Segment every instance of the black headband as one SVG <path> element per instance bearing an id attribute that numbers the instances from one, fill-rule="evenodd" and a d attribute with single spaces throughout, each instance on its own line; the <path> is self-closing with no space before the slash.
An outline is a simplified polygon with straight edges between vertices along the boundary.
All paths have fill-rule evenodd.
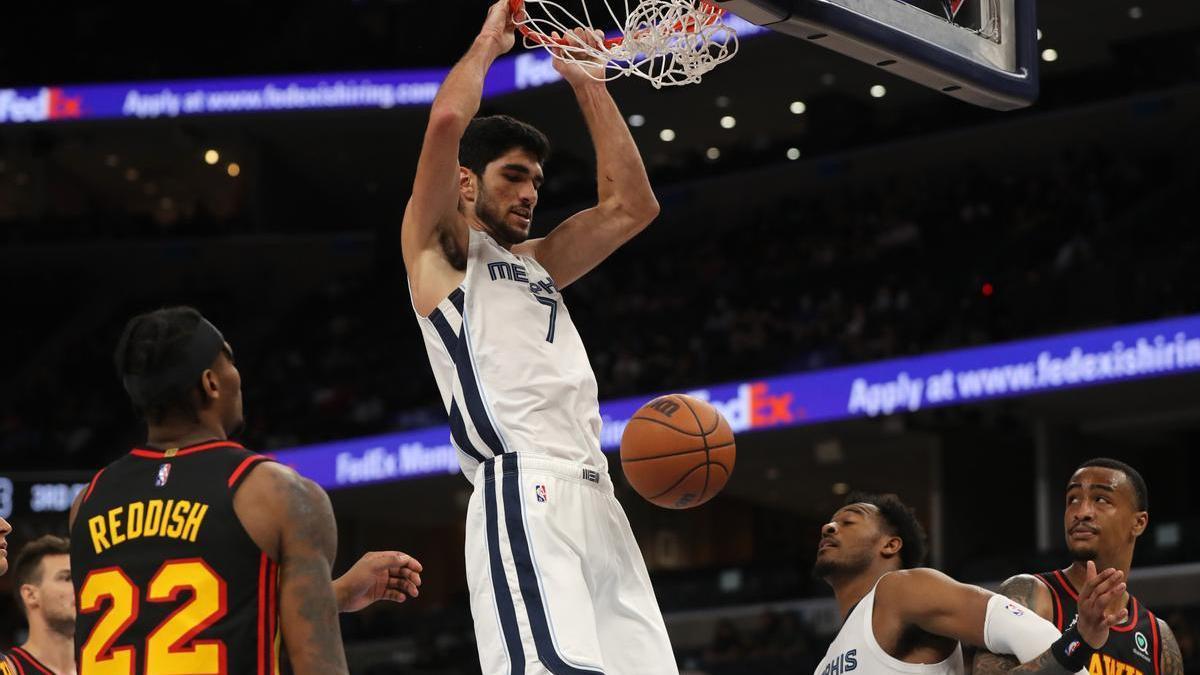
<path id="1" fill-rule="evenodd" d="M 137 374 L 124 375 L 123 380 L 124 387 L 134 402 L 141 407 L 145 407 L 146 402 L 157 399 L 172 391 L 183 392 L 196 384 L 201 374 L 212 366 L 214 361 L 224 348 L 225 340 L 219 330 L 202 317 L 186 347 L 183 361 L 160 372 L 145 375 Z"/>

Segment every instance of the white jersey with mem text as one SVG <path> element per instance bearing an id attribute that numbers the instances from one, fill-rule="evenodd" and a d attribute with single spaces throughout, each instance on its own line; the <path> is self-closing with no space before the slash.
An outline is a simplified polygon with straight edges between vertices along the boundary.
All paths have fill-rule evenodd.
<path id="1" fill-rule="evenodd" d="M 878 675 L 900 673 L 927 675 L 962 675 L 965 671 L 961 645 L 957 645 L 949 658 L 934 664 L 913 664 L 903 662 L 886 653 L 875 639 L 872 622 L 875 599 L 875 587 L 853 608 L 813 675 Z"/>
<path id="2" fill-rule="evenodd" d="M 430 361 L 449 419 L 452 437 L 465 476 L 473 479 L 479 462 L 511 451 L 565 460 L 606 471 L 607 465 L 599 445 L 601 424 L 596 381 L 587 354 L 557 286 L 543 267 L 533 257 L 513 254 L 485 234 L 470 228 L 466 273 L 462 283 L 427 317 L 418 317 Z"/>

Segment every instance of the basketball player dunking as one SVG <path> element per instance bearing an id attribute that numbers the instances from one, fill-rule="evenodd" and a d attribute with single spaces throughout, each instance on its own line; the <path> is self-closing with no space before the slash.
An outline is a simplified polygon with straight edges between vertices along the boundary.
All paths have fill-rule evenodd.
<path id="1" fill-rule="evenodd" d="M 118 372 L 136 408 L 148 424 L 148 441 L 100 470 L 72 506 L 70 556 L 77 610 L 75 644 L 80 675 L 115 673 L 218 675 L 226 673 L 277 674 L 281 642 L 297 675 L 347 674 L 337 610 L 352 611 L 378 599 L 401 601 L 418 593 L 420 564 L 398 552 L 368 554 L 335 583 L 329 579 L 337 544 L 336 526 L 328 496 L 315 484 L 286 467 L 228 440 L 243 425 L 240 379 L 231 348 L 219 331 L 192 308 L 176 307 L 136 316 L 127 325 L 114 355 Z"/>
<path id="2" fill-rule="evenodd" d="M 1127 464 L 1106 457 L 1085 461 L 1074 473 L 1067 484 L 1064 523 L 1067 548 L 1076 560 L 1066 569 L 1036 574 L 1018 575 L 1005 582 L 999 591 L 1055 624 L 1061 631 L 1076 623 L 1080 593 L 1076 590 L 1084 584 L 1091 560 L 1099 567 L 1113 567 L 1127 575 L 1131 566 L 1136 540 L 1145 530 L 1148 523 L 1148 491 L 1142 476 Z M 1130 675 L 1183 675 L 1181 650 L 1171 629 L 1128 592 L 1115 596 L 1113 608 L 1127 609 L 1128 621 L 1113 627 L 1108 642 L 1089 660 L 1089 671 L 1095 673 L 1124 673 Z M 1010 657 L 981 652 L 975 656 L 974 674 L 985 675 L 1008 672 L 1012 665 Z"/>
<path id="3" fill-rule="evenodd" d="M 962 584 L 935 570 L 921 567 L 925 551 L 924 534 L 912 511 L 893 495 L 853 495 L 823 528 L 813 572 L 832 586 L 844 623 L 814 675 L 843 675 L 857 670 L 865 675 L 892 673 L 959 675 L 965 671 L 960 643 L 986 646 L 993 651 L 1017 656 L 1023 664 L 1002 672 L 1043 673 L 1085 673 L 1089 653 L 1105 644 L 1111 626 L 1124 619 L 1124 612 L 1105 613 L 1110 601 L 1124 593 L 1123 573 L 1109 568 L 1098 574 L 1090 563 L 1079 596 L 1079 622 L 1060 636 L 1054 626 L 1016 603 L 975 586 Z"/>
<path id="4" fill-rule="evenodd" d="M 467 517 L 465 550 L 472 609 L 482 669 L 486 675 L 538 673 L 674 674 L 678 671 L 646 568 L 624 513 L 614 497 L 599 439 L 600 426 L 596 382 L 584 347 L 560 293 L 653 221 L 659 211 L 636 145 L 606 87 L 575 65 L 553 64 L 570 85 L 590 132 L 597 158 L 598 204 L 563 221 L 542 239 L 528 239 L 549 144 L 533 127 L 504 116 L 475 119 L 485 77 L 493 61 L 515 44 L 508 0 L 492 4 L 481 32 L 443 84 L 432 107 L 412 193 L 402 224 L 402 246 L 411 294 L 464 473 L 474 486 Z"/>

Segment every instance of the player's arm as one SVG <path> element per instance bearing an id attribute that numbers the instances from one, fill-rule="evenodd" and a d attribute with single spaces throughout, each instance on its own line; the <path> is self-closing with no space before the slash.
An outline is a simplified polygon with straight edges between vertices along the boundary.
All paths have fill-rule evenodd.
<path id="1" fill-rule="evenodd" d="M 1163 642 L 1160 671 L 1162 675 L 1185 675 L 1181 650 L 1174 634 L 1165 621 L 1157 619 Z"/>
<path id="2" fill-rule="evenodd" d="M 592 79 L 583 69 L 588 66 L 574 65 L 555 59 L 554 66 L 571 85 L 592 139 L 597 163 L 597 205 L 568 218 L 545 237 L 514 247 L 514 251 L 529 253 L 548 271 L 560 290 L 579 279 L 646 227 L 659 214 L 659 206 L 652 189 L 639 151 L 619 109 L 603 82 Z"/>
<path id="3" fill-rule="evenodd" d="M 418 162 L 412 193 L 403 218 L 401 236 L 402 253 L 414 299 L 420 312 L 427 315 L 458 281 L 451 282 L 447 289 L 444 279 L 450 272 L 443 250 L 443 239 L 465 253 L 468 233 L 457 217 L 459 198 L 459 145 L 468 125 L 479 109 L 485 77 L 494 60 L 514 45 L 513 25 L 507 0 L 499 0 L 490 7 L 483 27 L 468 51 L 452 69 L 440 87 L 430 110 L 430 116 Z"/>
<path id="4" fill-rule="evenodd" d="M 1005 581 L 999 589 L 1000 593 L 1032 610 L 1043 618 L 1049 621 L 1053 616 L 1052 599 L 1046 586 L 1031 575 L 1017 575 Z M 973 669 L 974 675 L 999 675 L 1004 673 L 1019 672 L 1020 662 L 1011 655 L 994 654 L 981 648 L 975 653 Z"/>
<path id="5" fill-rule="evenodd" d="M 279 563 L 279 611 L 283 642 L 296 675 L 347 674 L 348 670 L 341 638 L 337 604 L 331 579 L 337 541 L 336 523 L 328 497 L 320 487 L 289 468 L 275 462 L 259 462 L 244 480 L 234 496 L 234 510 L 253 540 L 273 560 Z"/>
<path id="6" fill-rule="evenodd" d="M 1060 635 L 1052 624 L 1031 612 L 1012 607 L 1010 603 L 979 587 L 960 583 L 932 569 L 913 569 L 887 575 L 880 581 L 877 591 L 875 629 L 879 630 L 881 623 L 898 631 L 914 626 L 928 633 L 987 648 L 992 651 L 1016 655 L 1025 665 L 1015 672 L 1060 673 L 1074 672 L 1061 666 L 1052 649 Z M 1099 648 L 1106 642 L 1109 628 L 1124 619 L 1126 610 L 1111 615 L 1104 610 L 1125 588 L 1120 571 L 1110 569 L 1096 575 L 1090 562 L 1091 575 L 1080 594 L 1078 628 L 1083 639 L 1093 648 Z"/>
<path id="7" fill-rule="evenodd" d="M 422 564 L 410 555 L 397 551 L 378 551 L 365 554 L 344 574 L 332 582 L 338 609 L 343 612 L 355 612 L 381 600 L 402 603 L 419 595 L 420 574 L 423 569 Z"/>

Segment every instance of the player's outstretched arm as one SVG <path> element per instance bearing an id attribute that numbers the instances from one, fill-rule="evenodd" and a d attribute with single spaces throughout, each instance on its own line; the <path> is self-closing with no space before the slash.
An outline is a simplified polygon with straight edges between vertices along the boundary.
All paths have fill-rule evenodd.
<path id="1" fill-rule="evenodd" d="M 510 49 L 516 40 L 508 0 L 499 0 L 490 7 L 483 27 L 468 51 L 449 73 L 433 102 L 414 181 L 412 194 L 403 218 L 401 237 L 402 252 L 417 309 L 423 315 L 427 315 L 458 281 L 446 283 L 445 278 L 453 274 L 443 252 L 442 239 L 448 237 L 458 250 L 466 252 L 468 234 L 456 217 L 459 199 L 459 145 L 467 126 L 478 111 L 485 77 L 495 59 Z"/>
<path id="2" fill-rule="evenodd" d="M 543 239 L 533 240 L 513 249 L 531 253 L 548 271 L 560 289 L 576 281 L 641 231 L 659 214 L 659 208 L 638 149 L 620 111 L 604 83 L 589 76 L 585 69 L 600 69 L 600 65 L 575 65 L 555 59 L 554 66 L 571 85 L 593 141 L 597 164 L 598 205 L 568 218 Z M 585 34 L 580 28 L 570 39 L 595 43 L 601 37 Z"/>
<path id="3" fill-rule="evenodd" d="M 290 468 L 271 462 L 260 462 L 246 478 L 235 495 L 234 508 L 248 533 L 264 552 L 279 564 L 279 611 L 283 642 L 296 675 L 340 675 L 348 672 L 340 631 L 338 608 L 331 579 L 337 544 L 337 529 L 330 501 L 322 489 Z"/>
<path id="4" fill-rule="evenodd" d="M 984 647 L 994 652 L 1015 655 L 1025 664 L 1014 672 L 1069 673 L 1078 671 L 1060 664 L 1069 656 L 1083 653 L 1084 643 L 1092 649 L 1098 649 L 1106 642 L 1109 628 L 1123 620 L 1127 612 L 1108 613 L 1105 608 L 1125 590 L 1122 573 L 1111 568 L 1097 575 L 1093 564 L 1089 562 L 1089 578 L 1080 593 L 1078 630 L 1080 638 L 1072 644 L 1060 644 L 1059 633 L 1052 624 L 1023 607 L 978 587 L 960 583 L 941 573 L 930 569 L 908 570 L 887 575 L 879 583 L 876 599 L 877 617 L 874 624 L 878 632 L 881 625 L 900 631 L 909 626 L 915 626 L 929 633 Z M 1061 655 L 1056 647 L 1063 647 Z"/>
<path id="5" fill-rule="evenodd" d="M 1005 581 L 998 590 L 1001 594 L 1032 610 L 1040 616 L 1049 621 L 1052 617 L 1051 597 L 1046 586 L 1031 575 L 1017 575 Z M 973 675 L 999 675 L 1012 672 L 1020 672 L 1021 663 L 1011 655 L 991 653 L 981 648 L 976 652 L 973 663 Z"/>

